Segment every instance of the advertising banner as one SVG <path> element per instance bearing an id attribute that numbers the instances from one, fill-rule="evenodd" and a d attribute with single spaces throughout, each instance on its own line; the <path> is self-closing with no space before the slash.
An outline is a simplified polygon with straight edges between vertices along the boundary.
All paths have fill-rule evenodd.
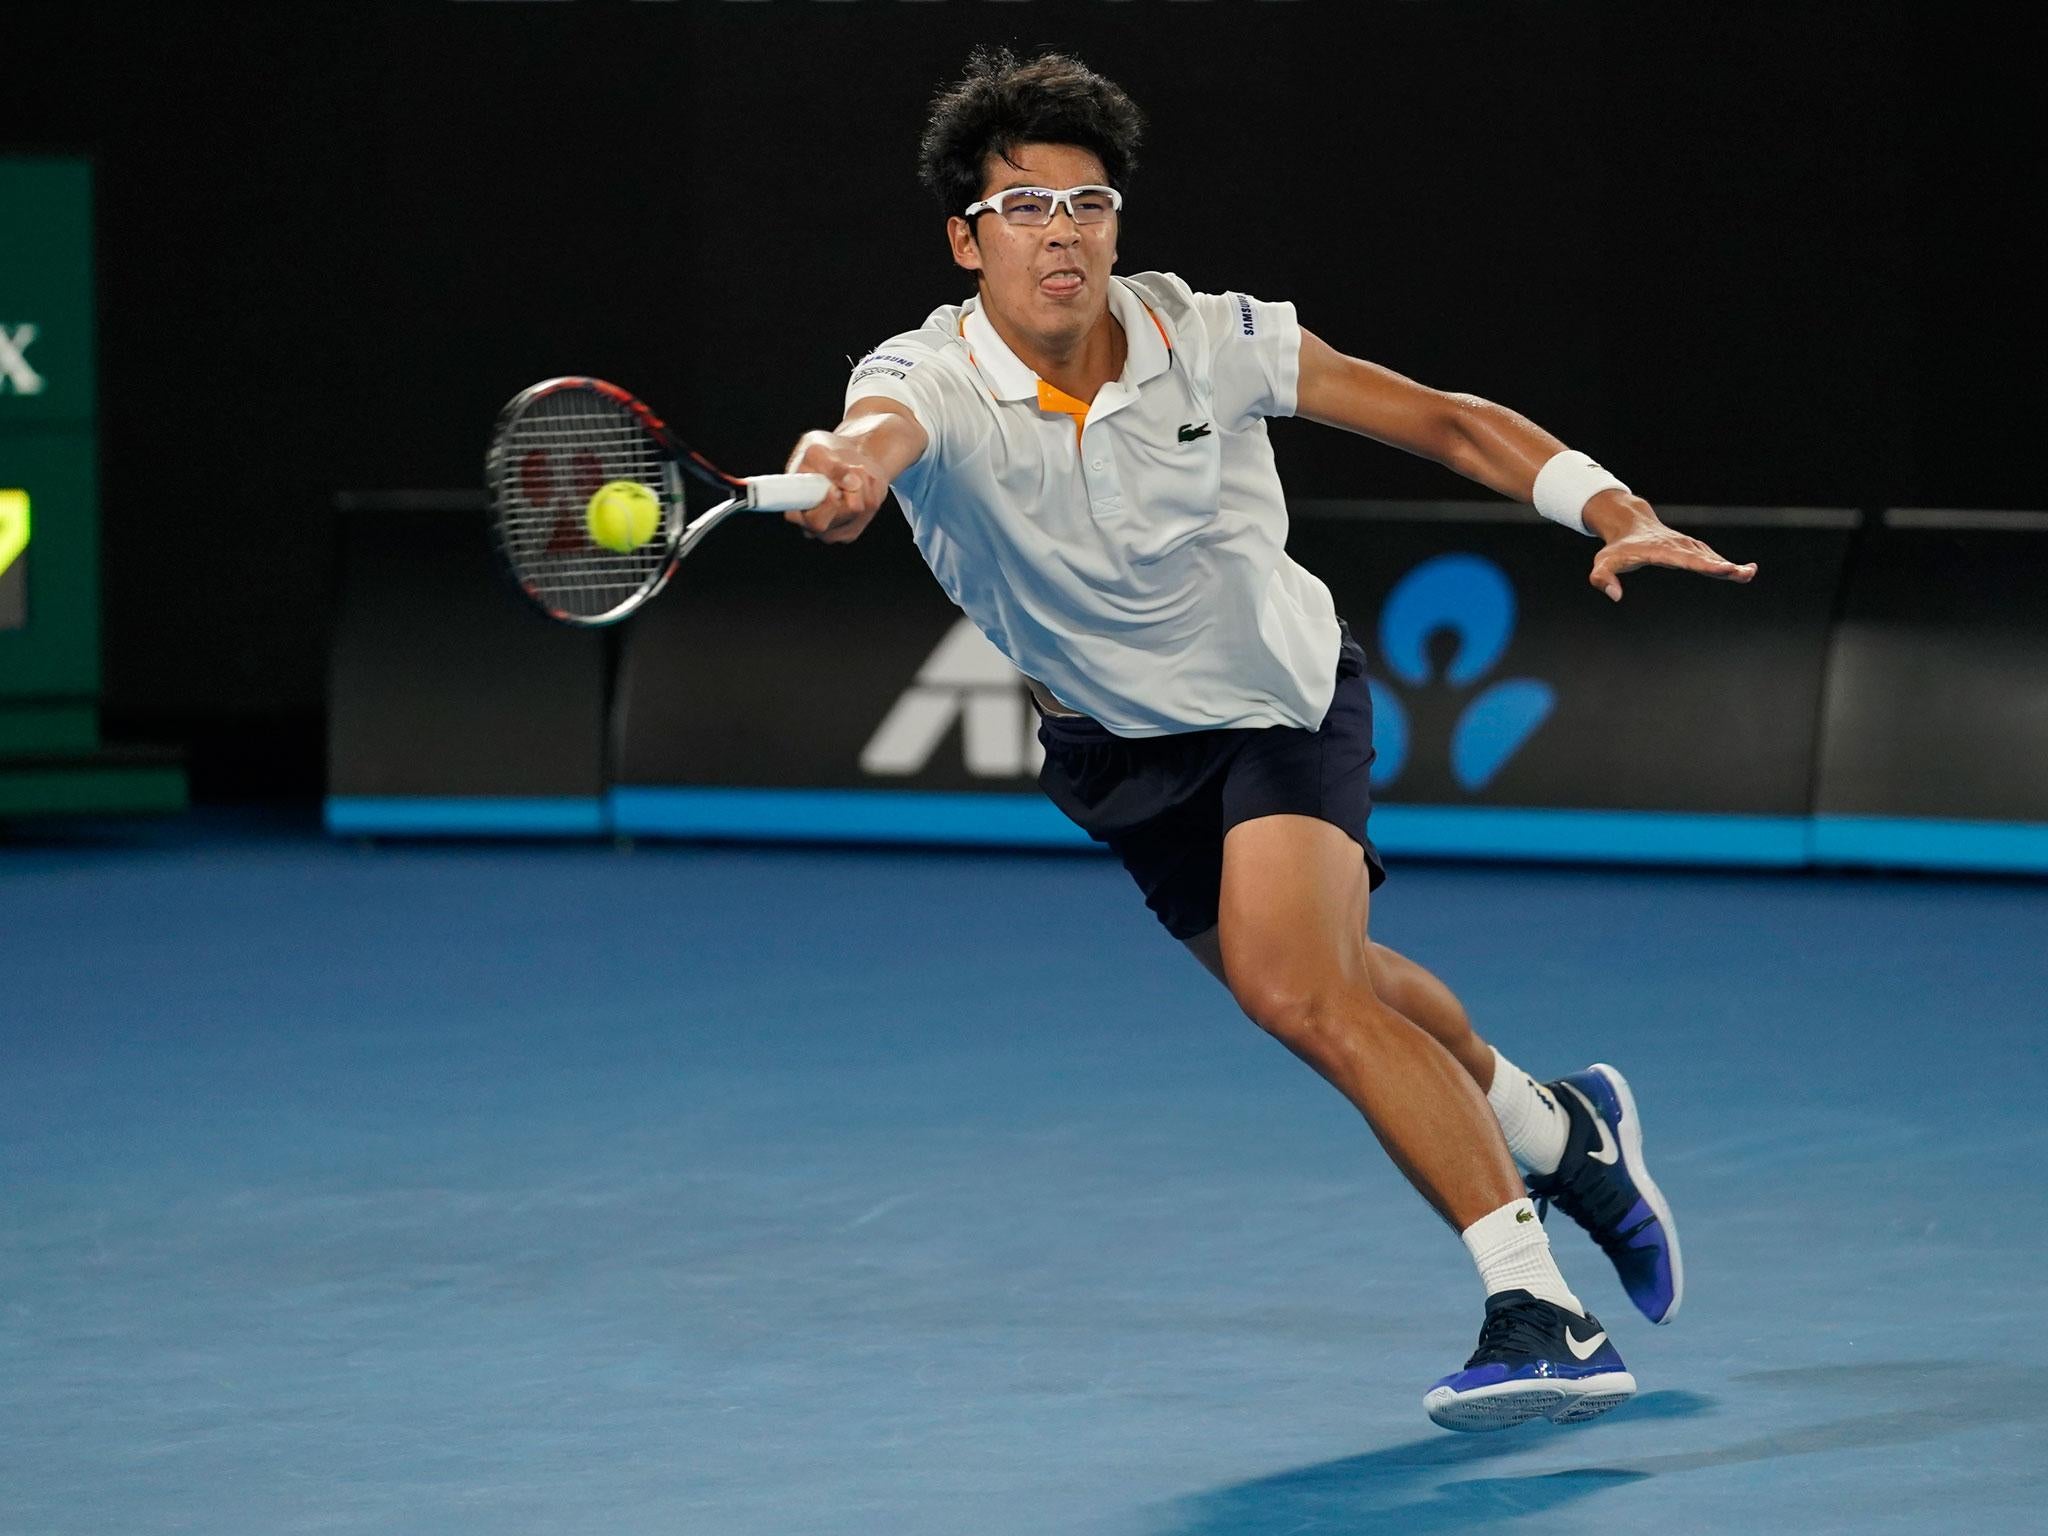
<path id="1" fill-rule="evenodd" d="M 2048 869 L 2048 613 L 2034 591 L 2048 563 L 2048 514 L 1891 511 L 1877 527 L 1845 509 L 1665 507 L 1668 520 L 1761 570 L 1747 587 L 1654 570 L 1630 574 L 1615 605 L 1585 581 L 1595 547 L 1506 504 L 1307 502 L 1294 508 L 1289 552 L 1324 579 L 1368 657 L 1375 716 L 1374 835 L 1384 853 L 1748 865 L 1858 864 L 2015 871 Z M 1022 677 L 945 598 L 892 514 L 850 547 L 807 543 L 776 518 L 734 519 L 691 556 L 661 597 L 619 630 L 577 631 L 547 622 L 512 594 L 488 552 L 475 493 L 348 498 L 332 687 L 330 825 L 357 832 L 545 832 L 714 838 L 1090 847 L 1037 789 L 1036 716 Z"/>

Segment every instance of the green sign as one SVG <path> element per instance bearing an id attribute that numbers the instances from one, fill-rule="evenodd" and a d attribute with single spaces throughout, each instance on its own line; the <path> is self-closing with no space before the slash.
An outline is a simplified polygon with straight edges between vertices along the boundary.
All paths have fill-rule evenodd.
<path id="1" fill-rule="evenodd" d="M 83 161 L 0 157 L 0 819 L 35 814 L 177 809 L 186 800 L 182 769 L 158 754 L 101 748 L 98 737 L 99 648 L 97 463 L 91 170 Z"/>
<path id="2" fill-rule="evenodd" d="M 90 711 L 99 689 L 97 456 L 91 171 L 81 160 L 0 157 L 0 714 L 15 706 L 40 720 L 55 705 Z M 37 740 L 18 726 L 0 730 L 0 745 Z"/>

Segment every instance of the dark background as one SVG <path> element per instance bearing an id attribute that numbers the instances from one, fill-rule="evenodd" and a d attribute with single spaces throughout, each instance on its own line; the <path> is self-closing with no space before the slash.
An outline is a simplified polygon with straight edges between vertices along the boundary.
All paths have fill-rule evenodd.
<path id="1" fill-rule="evenodd" d="M 848 359 L 966 292 L 912 165 L 925 102 L 977 40 L 1070 49 L 1127 87 L 1152 120 L 1122 235 L 1122 265 L 1296 301 L 1308 327 L 1419 379 L 1510 403 L 1665 503 L 2039 508 L 2031 328 L 2020 305 L 2038 262 L 2019 236 L 2039 195 L 2031 54 L 1989 8 L 1893 3 L 1636 5 L 1507 0 L 1129 0 L 1125 3 L 472 1 L 140 7 L 13 2 L 0 14 L 0 150 L 85 153 L 98 167 L 107 731 L 186 744 L 201 797 L 316 793 L 338 490 L 475 486 L 486 429 L 502 400 L 539 376 L 595 372 L 640 391 L 728 468 L 777 467 L 798 430 L 835 419 Z M 1274 432 L 1293 495 L 1442 498 L 1468 490 L 1434 466 L 1316 428 L 1284 422 Z"/>

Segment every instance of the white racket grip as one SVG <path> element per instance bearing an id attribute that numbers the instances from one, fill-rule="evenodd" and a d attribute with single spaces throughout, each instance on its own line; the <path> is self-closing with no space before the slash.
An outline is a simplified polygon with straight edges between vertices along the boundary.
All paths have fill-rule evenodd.
<path id="1" fill-rule="evenodd" d="M 778 512 L 809 509 L 823 501 L 831 489 L 831 483 L 826 476 L 813 473 L 785 473 L 750 476 L 746 480 L 746 504 L 751 511 Z"/>

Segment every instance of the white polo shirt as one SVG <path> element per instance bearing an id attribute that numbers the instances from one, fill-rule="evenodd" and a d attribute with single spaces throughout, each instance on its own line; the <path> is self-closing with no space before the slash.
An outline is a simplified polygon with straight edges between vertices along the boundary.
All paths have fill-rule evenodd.
<path id="1" fill-rule="evenodd" d="M 921 328 L 884 342 L 855 367 L 846 401 L 882 395 L 909 408 L 930 439 L 925 454 L 893 483 L 921 552 L 947 594 L 1010 660 L 1064 703 L 1127 738 L 1220 727 L 1318 726 L 1331 703 L 1340 634 L 1328 588 L 1284 554 L 1287 512 L 1263 418 L 1295 411 L 1300 335 L 1292 304 L 1194 292 L 1174 274 L 1149 273 L 1111 280 L 1110 309 L 1127 336 L 1126 368 L 1086 407 L 1043 382 L 1005 346 L 975 301 L 936 309 Z"/>

